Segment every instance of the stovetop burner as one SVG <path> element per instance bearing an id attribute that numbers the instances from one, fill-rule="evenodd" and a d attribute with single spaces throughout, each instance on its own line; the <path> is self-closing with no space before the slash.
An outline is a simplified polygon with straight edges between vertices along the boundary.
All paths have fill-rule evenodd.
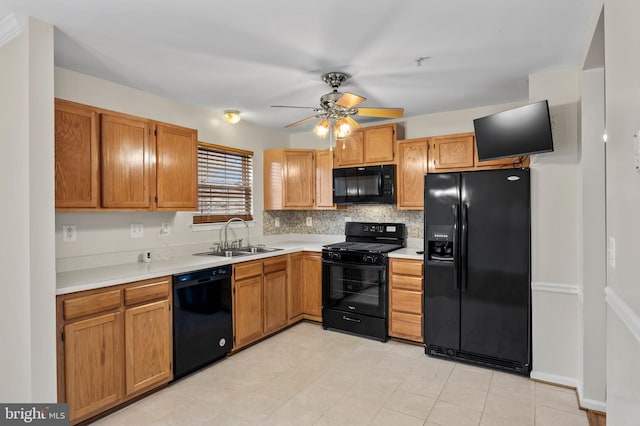
<path id="1" fill-rule="evenodd" d="M 347 241 L 349 242 L 344 242 L 325 245 L 324 248 L 329 250 L 348 251 L 356 252 L 379 253 L 385 253 L 402 248 L 403 246 L 399 244 L 371 243 L 363 242 L 359 242 Z"/>

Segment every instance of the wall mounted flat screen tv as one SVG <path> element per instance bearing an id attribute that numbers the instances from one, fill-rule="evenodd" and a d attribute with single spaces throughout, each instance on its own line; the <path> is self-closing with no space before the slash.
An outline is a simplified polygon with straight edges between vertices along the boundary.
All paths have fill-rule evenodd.
<path id="1" fill-rule="evenodd" d="M 553 142 L 548 102 L 545 100 L 513 109 L 497 113 L 474 120 L 474 126 L 478 159 L 482 161 L 510 157 L 516 157 L 526 155 L 553 151 Z"/>

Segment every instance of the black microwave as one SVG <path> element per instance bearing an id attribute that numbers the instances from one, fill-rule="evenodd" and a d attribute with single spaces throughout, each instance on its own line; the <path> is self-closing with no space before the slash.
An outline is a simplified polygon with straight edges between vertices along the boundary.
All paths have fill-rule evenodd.
<path id="1" fill-rule="evenodd" d="M 333 169 L 333 200 L 335 204 L 340 205 L 363 204 L 395 204 L 395 192 L 394 188 L 395 174 L 395 165 L 382 165 L 378 166 L 374 166 Z"/>

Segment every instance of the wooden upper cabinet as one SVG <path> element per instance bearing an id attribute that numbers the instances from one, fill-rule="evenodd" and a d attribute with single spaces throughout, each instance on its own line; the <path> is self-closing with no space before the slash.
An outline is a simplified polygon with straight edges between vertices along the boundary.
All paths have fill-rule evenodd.
<path id="1" fill-rule="evenodd" d="M 367 127 L 354 130 L 350 136 L 336 141 L 336 167 L 347 167 L 380 164 L 388 164 L 394 162 L 394 148 L 399 131 L 402 138 L 403 134 L 402 128 L 393 123 L 384 125 Z"/>
<path id="2" fill-rule="evenodd" d="M 99 204 L 99 161 L 98 112 L 88 107 L 61 100 L 55 100 L 55 208 L 96 208 Z"/>
<path id="3" fill-rule="evenodd" d="M 306 150 L 286 150 L 284 153 L 284 207 L 313 207 L 315 191 L 314 176 L 315 165 L 313 152 Z"/>
<path id="4" fill-rule="evenodd" d="M 394 161 L 395 127 L 394 125 L 389 125 L 385 126 L 379 126 L 365 129 L 364 134 L 364 163 L 367 164 L 390 163 Z"/>
<path id="5" fill-rule="evenodd" d="M 103 114 L 101 118 L 101 158 L 102 180 L 102 203 L 103 207 L 122 208 L 147 208 L 151 207 L 150 192 L 150 170 L 151 150 L 149 138 L 149 124 L 147 120 L 121 116 Z"/>
<path id="6" fill-rule="evenodd" d="M 473 168 L 474 164 L 475 150 L 474 133 L 465 133 L 463 134 L 458 134 L 442 136 L 436 136 L 431 138 L 429 154 L 429 172 L 440 171 L 451 171 L 448 169 Z"/>
<path id="7" fill-rule="evenodd" d="M 347 137 L 336 140 L 336 164 L 338 167 L 342 167 L 362 165 L 364 162 L 364 135 L 362 131 L 353 131 L 351 135 Z"/>
<path id="8" fill-rule="evenodd" d="M 326 149 L 324 150 L 317 150 L 315 154 L 315 163 L 316 177 L 315 182 L 316 188 L 315 203 L 315 207 L 319 209 L 328 208 L 335 208 L 335 204 L 333 202 L 333 151 Z"/>
<path id="9" fill-rule="evenodd" d="M 157 208 L 172 210 L 197 210 L 197 130 L 158 123 L 156 129 L 156 174 Z"/>
<path id="10" fill-rule="evenodd" d="M 422 210 L 424 207 L 424 176 L 427 172 L 428 168 L 428 138 L 419 138 L 400 141 L 398 143 L 397 191 L 398 200 L 397 205 L 397 209 L 414 210 Z"/>

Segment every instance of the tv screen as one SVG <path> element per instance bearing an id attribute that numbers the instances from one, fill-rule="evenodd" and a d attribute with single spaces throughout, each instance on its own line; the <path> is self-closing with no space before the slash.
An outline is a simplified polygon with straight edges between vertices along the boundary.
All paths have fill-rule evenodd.
<path id="1" fill-rule="evenodd" d="M 545 100 L 473 120 L 474 126 L 478 159 L 482 161 L 510 157 L 515 157 L 537 153 L 553 151 L 553 144 L 548 102 Z"/>

